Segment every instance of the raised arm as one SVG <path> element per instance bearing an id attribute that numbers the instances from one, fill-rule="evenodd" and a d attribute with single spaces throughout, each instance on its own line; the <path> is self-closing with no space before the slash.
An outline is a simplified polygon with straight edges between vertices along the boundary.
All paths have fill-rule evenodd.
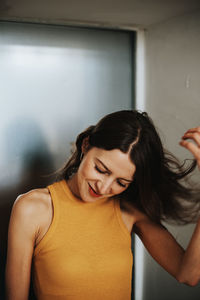
<path id="1" fill-rule="evenodd" d="M 166 229 L 159 225 L 158 225 L 147 219 L 145 219 L 135 223 L 134 230 L 136 234 L 137 234 L 152 257 L 168 272 L 180 282 L 192 286 L 196 285 L 200 279 L 200 221 L 197 225 L 190 242 L 186 251 L 181 247 L 170 233 Z"/>
<path id="2" fill-rule="evenodd" d="M 183 258 L 179 275 L 182 282 L 186 281 L 188 274 L 192 274 L 194 285 L 196 282 L 197 284 L 200 279 L 200 217 L 199 219 L 187 249 Z M 183 136 L 180 145 L 184 147 L 190 151 L 193 155 L 197 162 L 197 163 L 200 170 L 200 127 L 196 127 L 196 128 L 189 129 Z M 199 202 L 200 200 L 200 194 L 199 196 Z"/>
<path id="3" fill-rule="evenodd" d="M 163 227 L 156 224 L 151 221 L 147 217 L 139 219 L 135 224 L 134 229 L 151 255 L 160 265 L 180 282 L 193 286 L 197 284 L 200 280 L 200 218 L 194 231 L 188 246 L 186 250 L 185 250 L 180 246 L 169 232 Z M 200 169 L 200 127 L 199 127 L 188 130 L 183 136 L 180 145 L 184 147 L 190 151 L 194 156 Z"/>
<path id="4" fill-rule="evenodd" d="M 12 210 L 9 227 L 8 240 L 8 247 L 6 269 L 6 294 L 7 300 L 28 300 L 29 288 L 30 283 L 31 265 L 34 248 L 39 238 L 45 227 L 45 223 L 47 227 L 48 207 L 43 200 L 45 199 L 43 189 L 32 191 L 19 197 L 15 202 Z M 44 215 L 47 208 L 47 217 Z"/>

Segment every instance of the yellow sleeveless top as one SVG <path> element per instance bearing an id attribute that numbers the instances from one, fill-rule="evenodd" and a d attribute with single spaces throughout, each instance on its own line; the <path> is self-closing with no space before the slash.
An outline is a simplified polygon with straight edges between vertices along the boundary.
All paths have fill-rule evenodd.
<path id="1" fill-rule="evenodd" d="M 33 259 L 33 281 L 36 296 L 38 300 L 131 300 L 131 295 L 132 264 L 131 237 L 122 219 L 118 200 L 106 198 L 97 200 L 91 203 L 87 203 L 80 200 L 73 195 L 67 185 L 66 181 L 64 180 L 48 186 L 52 199 L 54 215 L 52 223 L 48 231 L 35 249 Z"/>

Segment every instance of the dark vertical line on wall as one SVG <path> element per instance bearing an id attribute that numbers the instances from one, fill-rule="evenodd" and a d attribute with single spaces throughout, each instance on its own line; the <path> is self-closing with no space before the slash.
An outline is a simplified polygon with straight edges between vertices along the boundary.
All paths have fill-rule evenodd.
<path id="1" fill-rule="evenodd" d="M 131 65 L 131 108 L 134 109 L 135 109 L 135 105 L 136 89 L 135 87 L 136 83 L 136 32 L 133 32 L 133 30 L 130 34 L 130 47 Z M 133 234 L 132 233 L 131 239 L 132 241 L 131 246 L 133 258 L 132 277 L 132 285 L 131 300 L 134 300 L 135 298 L 135 239 Z"/>
<path id="2" fill-rule="evenodd" d="M 131 104 L 131 108 L 134 109 L 135 109 L 135 105 L 136 89 L 135 84 L 136 86 L 136 32 L 132 31 L 130 34 L 130 48 L 131 54 L 131 100 L 132 100 Z"/>

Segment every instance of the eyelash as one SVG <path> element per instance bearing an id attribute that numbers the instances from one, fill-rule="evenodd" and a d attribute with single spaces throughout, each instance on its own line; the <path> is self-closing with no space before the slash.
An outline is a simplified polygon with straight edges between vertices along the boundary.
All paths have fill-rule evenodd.
<path id="1" fill-rule="evenodd" d="M 108 172 L 106 171 L 102 171 L 101 168 L 100 170 L 96 164 L 95 167 L 95 168 L 97 171 L 98 172 L 101 174 L 105 174 Z M 118 185 L 124 188 L 126 187 L 126 185 L 121 183 L 121 182 L 117 180 Z"/>
<path id="2" fill-rule="evenodd" d="M 119 181 L 116 182 L 122 187 L 125 188 L 126 186 L 127 185 L 123 184 Z"/>
<path id="3" fill-rule="evenodd" d="M 100 173 L 102 174 L 106 174 L 106 171 L 102 171 L 102 170 L 98 168 L 99 167 L 95 165 L 95 169 Z"/>

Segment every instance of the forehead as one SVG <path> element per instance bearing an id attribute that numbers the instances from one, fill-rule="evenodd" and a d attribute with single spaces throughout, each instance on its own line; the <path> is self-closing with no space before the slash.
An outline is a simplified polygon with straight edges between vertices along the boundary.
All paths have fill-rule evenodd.
<path id="1" fill-rule="evenodd" d="M 113 173 L 115 173 L 116 177 L 120 177 L 130 179 L 132 179 L 135 172 L 136 168 L 132 161 L 131 161 L 129 156 L 128 153 L 124 153 L 118 149 L 109 150 L 106 150 L 95 147 L 90 150 L 90 153 L 93 159 L 95 159 L 99 160 Z"/>

